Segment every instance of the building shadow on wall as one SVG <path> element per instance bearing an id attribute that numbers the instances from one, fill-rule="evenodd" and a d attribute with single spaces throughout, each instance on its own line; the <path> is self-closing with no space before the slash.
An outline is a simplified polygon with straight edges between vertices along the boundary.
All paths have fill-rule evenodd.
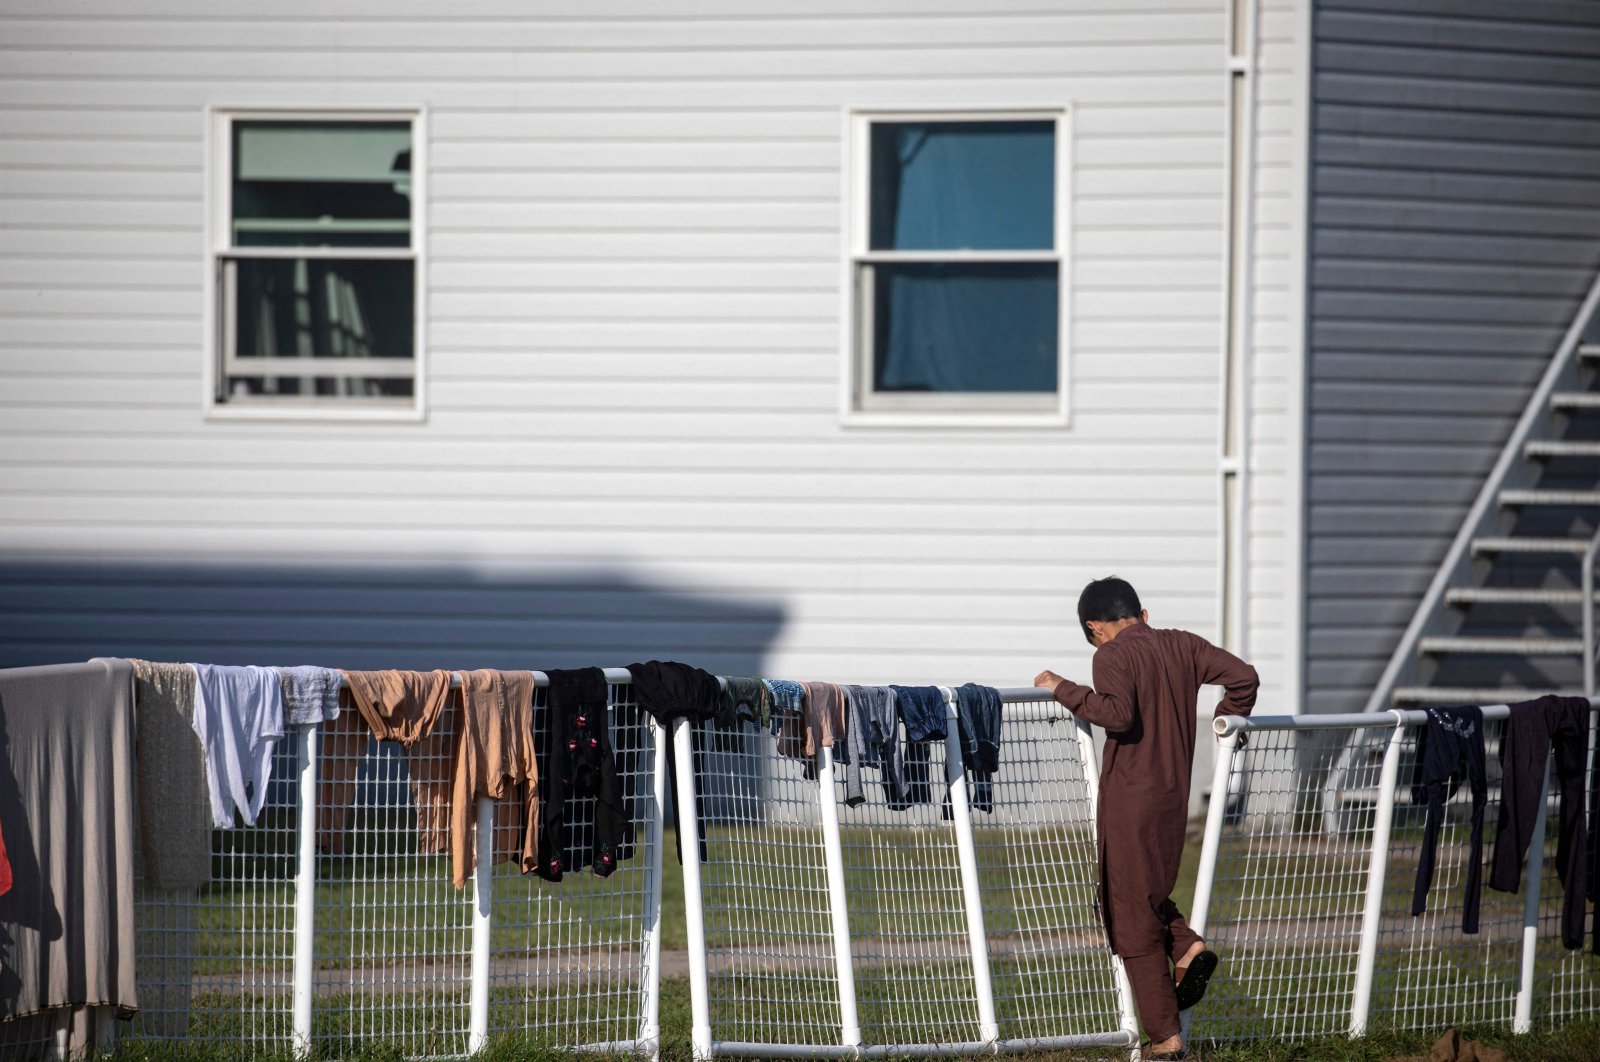
<path id="1" fill-rule="evenodd" d="M 226 664 L 313 664 L 351 669 L 541 669 L 592 666 L 617 667 L 647 659 L 675 659 L 721 674 L 759 675 L 787 614 L 781 604 L 734 593 L 702 592 L 651 584 L 620 567 L 572 568 L 553 574 L 497 573 L 491 565 L 311 564 L 116 562 L 85 560 L 0 560 L 0 666 L 14 667 L 116 656 Z"/>

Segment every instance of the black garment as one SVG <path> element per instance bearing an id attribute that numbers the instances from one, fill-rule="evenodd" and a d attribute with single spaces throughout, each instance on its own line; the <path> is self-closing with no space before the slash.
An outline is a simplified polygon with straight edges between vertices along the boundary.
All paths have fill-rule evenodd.
<path id="1" fill-rule="evenodd" d="M 1554 750 L 1554 774 L 1560 795 L 1559 827 L 1556 867 L 1565 895 L 1562 928 L 1563 945 L 1571 950 L 1582 946 L 1589 864 L 1584 825 L 1584 778 L 1588 751 L 1589 705 L 1585 698 L 1549 695 L 1512 706 L 1501 746 L 1502 782 L 1501 810 L 1489 884 L 1499 891 L 1516 892 L 1520 885 L 1523 862 L 1531 841 L 1537 841 L 1539 857 L 1530 872 L 1540 873 L 1544 838 L 1532 838 L 1548 759 Z M 1594 949 L 1600 954 L 1600 934 L 1596 935 Z"/>
<path id="2" fill-rule="evenodd" d="M 1478 933 L 1481 886 L 1482 836 L 1487 793 L 1486 760 L 1481 709 L 1473 706 L 1428 708 L 1428 722 L 1419 736 L 1412 785 L 1412 803 L 1427 804 L 1425 826 L 1411 909 L 1413 917 L 1425 912 L 1427 895 L 1433 879 L 1436 850 L 1446 804 L 1464 778 L 1468 779 L 1472 801 L 1470 843 L 1463 902 L 1462 932 L 1470 934 Z"/>
<path id="3" fill-rule="evenodd" d="M 715 718 L 722 700 L 721 687 L 716 677 L 700 669 L 676 662 L 651 661 L 628 665 L 635 703 L 666 728 L 673 718 L 684 717 L 694 723 Z"/>
<path id="4" fill-rule="evenodd" d="M 549 881 L 561 881 L 564 871 L 591 863 L 597 876 L 608 877 L 632 846 L 633 821 L 621 787 L 609 732 L 608 687 L 602 668 L 547 671 L 549 683 L 542 727 L 536 724 L 536 751 L 540 752 L 538 864 L 535 872 Z M 537 738 L 542 738 L 543 749 L 537 747 Z"/>
<path id="5" fill-rule="evenodd" d="M 638 707 L 656 719 L 661 728 L 660 739 L 666 742 L 667 775 L 666 790 L 676 798 L 675 780 L 678 769 L 675 744 L 672 738 L 671 720 L 681 717 L 695 723 L 715 719 L 722 703 L 722 688 L 715 675 L 679 662 L 650 661 L 628 665 L 633 697 Z M 699 831 L 698 858 L 702 864 L 709 861 L 704 825 L 706 810 L 691 762 L 686 768 L 689 772 L 694 795 L 696 817 L 701 826 Z M 691 728 L 691 744 L 696 755 L 702 751 L 700 735 Z M 674 839 L 680 866 L 683 860 L 680 832 L 675 831 Z"/>
<path id="6" fill-rule="evenodd" d="M 946 705 L 943 692 L 937 687 L 908 687 L 895 685 L 890 687 L 895 693 L 897 709 L 904 724 L 908 743 L 919 743 L 935 740 L 943 740 L 946 736 Z"/>

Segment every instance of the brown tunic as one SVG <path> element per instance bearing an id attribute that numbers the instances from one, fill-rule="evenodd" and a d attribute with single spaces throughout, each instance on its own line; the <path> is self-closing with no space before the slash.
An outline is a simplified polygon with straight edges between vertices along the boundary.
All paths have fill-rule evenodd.
<path id="1" fill-rule="evenodd" d="M 1128 627 L 1096 651 L 1093 660 L 1093 688 L 1065 680 L 1055 688 L 1055 698 L 1079 718 L 1107 730 L 1101 775 L 1098 818 L 1101 871 L 1101 906 L 1113 950 L 1121 956 L 1137 956 L 1163 950 L 1165 927 L 1171 916 L 1169 897 L 1177 878 L 1183 852 L 1200 685 L 1221 685 L 1227 690 L 1214 715 L 1249 715 L 1260 683 L 1254 667 L 1186 630 L 1155 629 L 1141 623 Z"/>

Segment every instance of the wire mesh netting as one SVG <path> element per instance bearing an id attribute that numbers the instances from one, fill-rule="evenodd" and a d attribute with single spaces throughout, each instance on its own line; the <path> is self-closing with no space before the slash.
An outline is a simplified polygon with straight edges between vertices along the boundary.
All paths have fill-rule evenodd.
<path id="1" fill-rule="evenodd" d="M 869 782 L 867 800 L 854 808 L 843 807 L 843 778 L 836 783 L 852 957 L 863 1042 L 896 1045 L 977 1043 L 982 1040 L 955 832 L 947 814 L 946 745 L 941 741 L 907 747 L 906 771 L 911 807 L 892 811 L 880 790 Z"/>
<path id="2" fill-rule="evenodd" d="M 519 874 L 515 863 L 496 864 L 490 978 L 491 990 L 490 1033 L 512 1033 L 547 1046 L 617 1044 L 636 1041 L 645 1021 L 648 934 L 656 917 L 654 889 L 658 863 L 652 820 L 660 817 L 654 802 L 656 725 L 627 698 L 630 687 L 611 685 L 611 734 L 620 782 L 632 822 L 632 836 L 622 846 L 616 871 L 601 879 L 579 864 L 594 844 L 597 803 L 593 797 L 570 798 L 566 807 L 566 829 L 572 844 L 566 862 L 571 868 L 558 884 Z M 544 689 L 536 694 L 536 726 L 543 728 Z M 519 848 L 519 838 L 511 837 L 507 848 Z"/>
<path id="3" fill-rule="evenodd" d="M 1001 766 L 988 801 L 981 780 L 973 788 L 973 830 L 997 1019 L 1001 1040 L 1032 1040 L 1046 1037 L 1087 1035 L 1118 1029 L 1121 1020 L 1111 955 L 1095 910 L 1098 859 L 1094 833 L 1095 809 L 1088 782 L 1093 764 L 1086 766 L 1075 721 L 1049 703 L 1004 705 Z"/>
<path id="4" fill-rule="evenodd" d="M 1236 751 L 1225 794 L 1212 793 L 1211 800 L 1225 799 L 1226 814 L 1206 926 L 1207 941 L 1223 958 L 1223 967 L 1194 1016 L 1193 1033 L 1207 1039 L 1235 1039 L 1266 1035 L 1303 1037 L 1336 1034 L 1348 1029 L 1351 992 L 1354 988 L 1372 830 L 1371 804 L 1337 809 L 1343 829 L 1324 829 L 1323 786 L 1318 775 L 1300 768 L 1310 752 L 1306 733 L 1286 731 L 1250 731 L 1247 747 Z M 1381 740 L 1374 756 L 1365 744 L 1352 760 L 1352 778 L 1375 792 L 1382 752 Z"/>
<path id="5" fill-rule="evenodd" d="M 356 1044 L 391 1043 L 409 1057 L 463 1055 L 467 1048 L 472 889 L 455 890 L 451 880 L 449 820 L 455 731 L 460 712 L 446 709 L 427 738 L 408 748 L 372 740 L 359 714 L 348 711 L 326 729 L 319 763 L 313 1040 L 345 1054 Z"/>
<path id="6" fill-rule="evenodd" d="M 1383 760 L 1393 729 L 1386 715 L 1367 725 L 1320 731 L 1252 727 L 1230 770 L 1206 936 L 1223 958 L 1223 968 L 1195 1015 L 1192 1031 L 1204 1040 L 1332 1035 L 1351 1029 L 1362 923 L 1372 859 Z M 1504 723 L 1485 722 L 1487 780 L 1480 861 L 1484 865 L 1477 933 L 1464 933 L 1465 889 L 1471 858 L 1472 795 L 1465 781 L 1449 796 L 1439 833 L 1432 881 L 1422 914 L 1411 913 L 1424 842 L 1426 795 L 1414 791 L 1419 726 L 1402 727 L 1379 913 L 1367 1028 L 1426 1030 L 1462 1023 L 1513 1024 L 1521 978 L 1526 891 L 1510 894 L 1489 888 L 1487 869 L 1495 844 L 1500 808 L 1499 750 Z M 1564 892 L 1555 874 L 1558 804 L 1552 792 L 1544 840 L 1535 963 L 1534 1020 L 1552 1026 L 1600 1014 L 1600 955 L 1561 947 L 1560 922 Z"/>
<path id="7" fill-rule="evenodd" d="M 294 927 L 294 884 L 298 822 L 297 745 L 292 734 L 274 747 L 267 801 L 254 826 L 212 831 L 211 881 L 197 889 L 154 889 L 138 884 L 135 896 L 137 967 L 140 1009 L 124 1033 L 124 1039 L 186 1039 L 244 1045 L 247 1051 L 277 1050 L 289 1041 Z"/>
<path id="8" fill-rule="evenodd" d="M 702 853 L 682 852 L 682 858 L 700 858 L 711 1022 L 716 1041 L 817 1046 L 840 1043 L 839 989 L 835 971 L 829 901 L 815 776 L 803 761 L 780 755 L 776 736 L 750 727 L 731 732 L 707 724 L 693 730 Z"/>

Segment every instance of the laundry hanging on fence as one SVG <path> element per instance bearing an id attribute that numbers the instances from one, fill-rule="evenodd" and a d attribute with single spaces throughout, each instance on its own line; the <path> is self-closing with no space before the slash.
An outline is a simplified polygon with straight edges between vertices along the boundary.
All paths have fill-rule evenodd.
<path id="1" fill-rule="evenodd" d="M 786 714 L 779 738 L 779 752 L 786 756 L 804 760 L 813 765 L 819 749 L 825 747 L 832 749 L 835 760 L 843 750 L 843 742 L 835 740 L 845 738 L 844 696 L 840 687 L 832 683 L 810 681 L 802 683 L 804 695 L 801 712 Z M 814 768 L 807 773 L 807 777 L 814 777 Z"/>
<path id="2" fill-rule="evenodd" d="M 1413 803 L 1426 803 L 1426 817 L 1411 910 L 1413 917 L 1423 913 L 1434 872 L 1435 857 L 1445 805 L 1464 779 L 1469 783 L 1472 802 L 1469 854 L 1463 900 L 1462 932 L 1476 934 L 1479 928 L 1482 837 L 1487 790 L 1482 710 L 1474 706 L 1428 708 L 1428 721 L 1418 737 L 1412 795 Z"/>
<path id="3" fill-rule="evenodd" d="M 336 669 L 306 665 L 276 668 L 281 682 L 286 722 L 292 726 L 327 722 L 337 717 L 340 711 L 342 673 Z"/>
<path id="4" fill-rule="evenodd" d="M 145 884 L 156 890 L 193 890 L 211 881 L 213 827 L 203 746 L 193 724 L 196 672 L 190 665 L 129 659 L 134 675 L 136 724 L 136 763 L 141 863 Z"/>
<path id="5" fill-rule="evenodd" d="M 219 828 L 233 828 L 237 811 L 247 825 L 254 825 L 265 802 L 270 784 L 273 751 L 284 734 L 282 685 L 275 670 L 267 667 L 193 664 L 196 680 L 192 725 L 204 752 L 213 822 Z"/>
<path id="6" fill-rule="evenodd" d="M 440 670 L 428 671 L 345 671 L 346 694 L 374 739 L 399 741 L 405 752 L 418 825 L 419 852 L 440 853 L 448 851 L 456 714 L 443 711 L 451 701 L 451 672 Z M 342 835 L 347 825 L 355 778 L 367 737 L 340 717 L 330 729 L 336 741 L 326 742 L 323 757 L 330 799 L 337 801 L 324 823 L 328 851 L 342 851 Z"/>
<path id="7" fill-rule="evenodd" d="M 462 889 L 477 863 L 477 799 L 484 796 L 496 802 L 491 822 L 491 862 L 517 861 L 524 874 L 536 869 L 539 849 L 539 770 L 536 763 L 533 724 L 534 679 L 531 672 L 461 671 L 457 749 L 451 792 L 450 830 L 453 886 Z M 500 802 L 519 799 L 524 808 L 520 817 Z"/>
<path id="8" fill-rule="evenodd" d="M 904 756 L 893 692 L 889 687 L 843 686 L 847 703 L 846 742 L 849 757 L 846 773 L 846 804 L 854 807 L 865 802 L 862 767 L 878 767 L 888 805 L 907 807 Z"/>
<path id="9" fill-rule="evenodd" d="M 975 810 L 993 812 L 993 778 L 999 769 L 1001 718 L 1001 702 L 999 692 L 991 687 L 968 683 L 955 689 L 958 731 L 963 761 L 963 770 L 972 780 L 969 804 Z M 942 813 L 945 818 L 951 818 L 951 801 L 947 792 Z"/>
<path id="10" fill-rule="evenodd" d="M 758 678 L 738 677 L 722 677 L 722 701 L 718 716 L 718 725 L 727 728 L 735 727 L 744 722 L 749 722 L 763 729 L 773 725 L 773 698 L 770 688 L 764 680 Z"/>
<path id="11" fill-rule="evenodd" d="M 135 968 L 134 852 L 137 828 L 134 760 L 136 743 L 133 669 L 126 661 L 101 658 L 84 663 L 0 670 L 0 823 L 14 880 L 0 905 L 0 938 L 6 941 L 4 978 L 0 982 L 0 1022 L 8 1038 L 19 1031 L 11 1022 L 37 1020 L 40 1033 L 52 1037 L 57 1026 L 68 1028 L 70 1052 L 94 1046 L 83 1039 L 102 1016 L 130 1017 L 139 1005 Z"/>
<path id="12" fill-rule="evenodd" d="M 561 881 L 566 871 L 592 866 L 596 876 L 609 877 L 632 850 L 633 820 L 619 776 L 609 723 L 609 686 L 602 668 L 546 671 L 549 681 L 543 727 L 536 728 L 541 740 L 541 820 L 535 872 L 550 881 Z"/>
<path id="13" fill-rule="evenodd" d="M 905 729 L 906 743 L 904 769 L 904 802 L 891 800 L 888 805 L 893 810 L 904 810 L 912 805 L 932 804 L 931 754 L 927 743 L 933 741 L 944 741 L 947 733 L 946 706 L 943 691 L 936 687 L 911 687 L 892 685 L 897 711 Z"/>
<path id="14" fill-rule="evenodd" d="M 661 727 L 660 739 L 666 742 L 667 777 L 665 781 L 669 792 L 676 794 L 675 781 L 680 766 L 677 762 L 676 743 L 672 738 L 672 719 L 684 718 L 693 723 L 714 719 L 721 702 L 722 689 L 715 675 L 677 661 L 652 661 L 628 665 L 632 695 L 639 708 L 653 717 Z M 704 822 L 703 799 L 692 762 L 682 768 L 688 770 L 695 801 L 697 818 Z M 699 838 L 698 857 L 702 864 L 709 861 L 707 840 L 702 830 Z M 681 834 L 674 833 L 680 865 L 683 860 Z M 691 727 L 691 748 L 699 752 L 700 739 Z"/>
<path id="15" fill-rule="evenodd" d="M 1502 770 L 1500 815 L 1489 885 L 1498 891 L 1517 892 L 1531 841 L 1539 841 L 1539 856 L 1529 873 L 1541 873 L 1543 838 L 1533 838 L 1533 826 L 1543 797 L 1546 768 L 1554 752 L 1554 775 L 1560 796 L 1556 870 L 1564 891 L 1562 942 L 1571 951 L 1582 947 L 1586 917 L 1585 902 L 1590 895 L 1591 856 L 1584 821 L 1584 783 L 1588 753 L 1589 703 L 1586 698 L 1549 695 L 1511 706 L 1500 749 Z M 1592 951 L 1600 955 L 1600 918 L 1592 935 Z M 1600 785 L 1600 779 L 1591 779 L 1591 785 Z"/>

